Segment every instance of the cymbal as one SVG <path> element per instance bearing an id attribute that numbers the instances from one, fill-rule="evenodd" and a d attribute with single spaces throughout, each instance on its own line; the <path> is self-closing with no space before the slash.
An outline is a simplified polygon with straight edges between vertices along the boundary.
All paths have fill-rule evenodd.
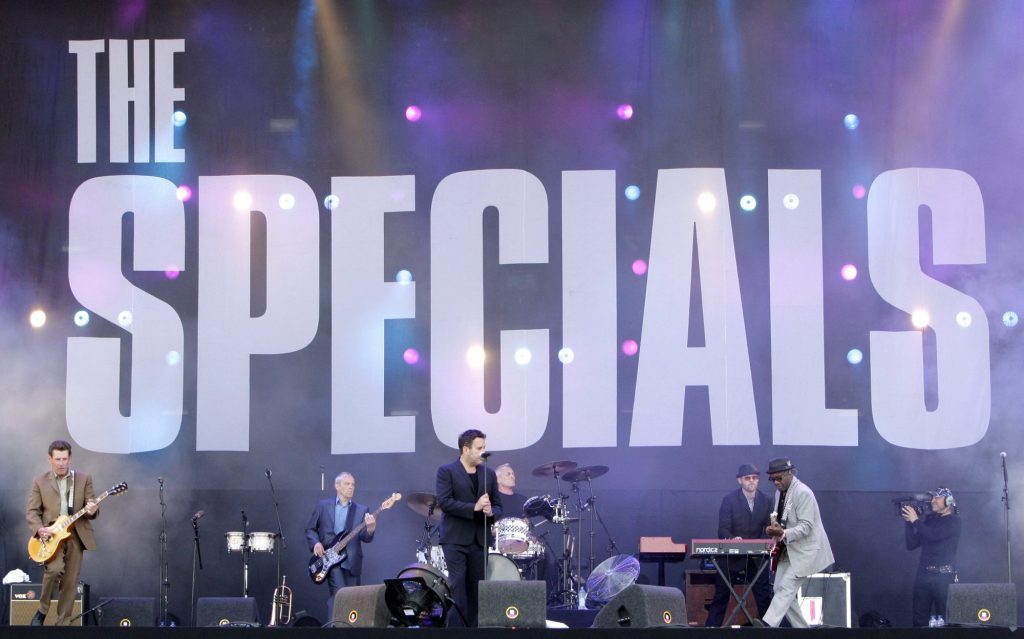
<path id="1" fill-rule="evenodd" d="M 569 461 L 553 461 L 534 468 L 532 472 L 532 476 L 545 477 L 552 477 L 560 475 L 577 467 L 579 465 L 575 462 Z"/>
<path id="2" fill-rule="evenodd" d="M 566 473 L 562 477 L 563 480 L 571 482 L 594 479 L 603 475 L 609 471 L 609 466 L 595 465 L 593 466 L 587 466 L 579 467 Z"/>
<path id="3" fill-rule="evenodd" d="M 408 507 L 418 514 L 429 519 L 430 521 L 435 522 L 441 519 L 442 513 L 437 504 L 437 500 L 435 494 L 418 492 L 408 495 L 406 502 Z"/>

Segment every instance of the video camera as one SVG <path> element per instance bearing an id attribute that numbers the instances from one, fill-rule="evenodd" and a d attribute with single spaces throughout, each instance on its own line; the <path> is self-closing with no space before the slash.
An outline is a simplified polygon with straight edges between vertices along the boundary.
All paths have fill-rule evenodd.
<path id="1" fill-rule="evenodd" d="M 932 512 L 931 505 L 931 496 L 926 493 L 917 493 L 917 494 L 900 497 L 892 499 L 896 515 L 902 518 L 902 510 L 905 506 L 909 506 L 915 510 L 919 516 L 923 517 Z"/>

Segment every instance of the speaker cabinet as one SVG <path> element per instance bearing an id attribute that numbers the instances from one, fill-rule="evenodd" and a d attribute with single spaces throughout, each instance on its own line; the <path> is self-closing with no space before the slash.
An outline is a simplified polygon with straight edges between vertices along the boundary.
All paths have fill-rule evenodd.
<path id="1" fill-rule="evenodd" d="M 686 626 L 687 620 L 683 594 L 678 588 L 633 584 L 617 595 L 600 610 L 594 620 L 593 628 L 645 627 Z"/>
<path id="2" fill-rule="evenodd" d="M 256 600 L 251 597 L 205 597 L 197 599 L 196 614 L 197 625 L 201 627 L 216 626 L 259 626 L 259 621 Z"/>
<path id="3" fill-rule="evenodd" d="M 110 599 L 101 609 L 97 611 L 99 619 L 99 625 L 109 627 L 151 627 L 156 625 L 157 613 L 157 600 L 153 597 L 119 597 Z"/>
<path id="4" fill-rule="evenodd" d="M 33 583 L 10 584 L 9 601 L 9 626 L 25 626 L 30 625 L 31 620 L 38 610 L 42 585 Z M 89 588 L 88 584 L 78 583 L 76 597 L 73 603 L 72 618 L 88 609 L 88 594 Z M 57 599 L 51 599 L 51 604 L 43 625 L 55 625 L 57 616 Z M 83 625 L 83 618 L 80 617 L 71 624 L 78 627 Z"/>
<path id="5" fill-rule="evenodd" d="M 391 617 L 385 602 L 385 584 L 344 587 L 338 590 L 334 598 L 332 622 L 332 627 L 344 627 L 381 628 L 388 627 Z"/>
<path id="6" fill-rule="evenodd" d="M 546 628 L 546 583 L 542 581 L 479 581 L 479 590 L 478 627 L 528 628 Z"/>
<path id="7" fill-rule="evenodd" d="M 949 586 L 947 596 L 946 622 L 951 625 L 1016 627 L 1018 622 L 1016 586 L 1011 583 L 973 584 L 954 583 Z"/>

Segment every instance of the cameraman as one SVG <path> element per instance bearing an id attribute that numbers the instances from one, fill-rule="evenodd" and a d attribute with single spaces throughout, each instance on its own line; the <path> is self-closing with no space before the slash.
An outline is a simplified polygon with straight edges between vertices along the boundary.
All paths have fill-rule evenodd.
<path id="1" fill-rule="evenodd" d="M 912 505 L 903 505 L 901 516 L 906 522 L 906 545 L 908 550 L 922 549 L 913 592 L 912 622 L 914 627 L 927 626 L 934 607 L 934 615 L 944 617 L 946 613 L 946 599 L 948 586 L 956 580 L 954 564 L 961 528 L 961 521 L 956 512 L 956 502 L 949 488 L 941 487 L 931 493 L 930 507 L 933 513 L 922 519 Z"/>

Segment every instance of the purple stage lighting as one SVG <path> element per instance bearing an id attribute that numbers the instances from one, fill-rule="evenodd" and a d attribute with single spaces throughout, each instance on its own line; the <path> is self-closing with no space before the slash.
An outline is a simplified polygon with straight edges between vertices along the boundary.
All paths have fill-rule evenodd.
<path id="1" fill-rule="evenodd" d="M 413 348 L 407 348 L 403 353 L 403 359 L 406 363 L 410 365 L 414 365 L 419 362 L 420 356 L 417 350 Z"/>
<path id="2" fill-rule="evenodd" d="M 622 104 L 618 106 L 616 111 L 617 117 L 622 120 L 629 120 L 634 116 L 634 111 L 633 107 L 629 104 Z"/>
<path id="3" fill-rule="evenodd" d="M 190 200 L 192 196 L 192 190 L 189 186 L 185 185 L 180 185 L 176 190 L 176 195 L 177 199 L 182 202 L 186 202 Z"/>
<path id="4" fill-rule="evenodd" d="M 842 278 L 847 281 L 852 281 L 857 277 L 858 271 L 855 265 L 851 264 L 846 264 L 841 267 L 840 273 Z"/>
<path id="5" fill-rule="evenodd" d="M 859 200 L 864 198 L 866 194 L 866 189 L 864 185 L 858 183 L 853 186 L 851 191 L 854 198 Z"/>
<path id="6" fill-rule="evenodd" d="M 641 276 L 647 273 L 648 267 L 647 263 L 643 258 L 637 259 L 632 263 L 632 271 L 636 276 Z"/>
<path id="7" fill-rule="evenodd" d="M 633 356 L 637 354 L 639 348 L 638 344 L 635 340 L 631 339 L 626 339 L 622 343 L 621 349 L 624 354 L 628 356 Z"/>
<path id="8" fill-rule="evenodd" d="M 414 105 L 409 105 L 405 110 L 405 116 L 408 121 L 413 122 L 417 122 L 421 119 L 422 115 L 422 111 L 418 106 Z"/>
<path id="9" fill-rule="evenodd" d="M 844 126 L 849 130 L 854 130 L 858 128 L 859 124 L 859 118 L 856 114 L 850 113 L 845 116 L 843 120 Z"/>

